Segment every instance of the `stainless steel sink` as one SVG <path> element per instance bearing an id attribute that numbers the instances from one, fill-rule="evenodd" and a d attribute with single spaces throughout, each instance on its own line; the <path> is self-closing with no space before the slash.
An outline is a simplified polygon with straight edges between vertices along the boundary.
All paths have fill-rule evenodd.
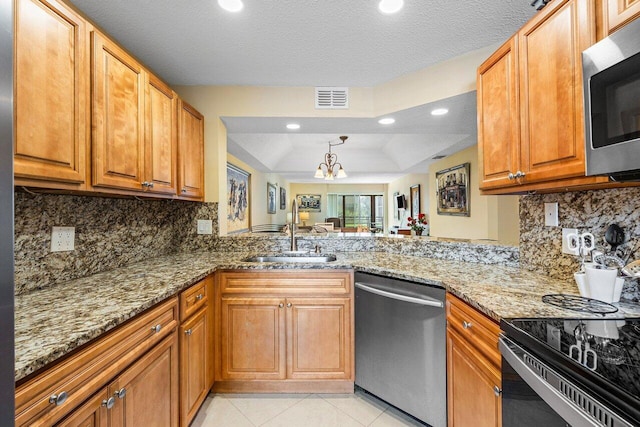
<path id="1" fill-rule="evenodd" d="M 336 261 L 336 255 L 312 255 L 296 256 L 285 254 L 280 255 L 252 256 L 241 260 L 244 262 L 250 262 L 263 263 L 268 262 L 291 263 L 324 263 Z"/>

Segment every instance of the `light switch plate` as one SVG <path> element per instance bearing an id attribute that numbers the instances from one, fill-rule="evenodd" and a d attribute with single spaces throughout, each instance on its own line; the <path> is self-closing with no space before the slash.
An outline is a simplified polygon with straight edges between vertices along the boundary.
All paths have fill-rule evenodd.
<path id="1" fill-rule="evenodd" d="M 572 228 L 563 228 L 562 231 L 562 253 L 566 254 L 579 256 L 579 252 L 577 248 L 575 249 L 569 249 L 567 236 L 570 234 L 576 234 L 578 233 L 578 229 Z"/>
<path id="2" fill-rule="evenodd" d="M 558 203 L 556 202 L 554 203 L 545 203 L 545 213 L 544 211 L 545 219 L 545 226 L 559 226 L 558 215 Z"/>
<path id="3" fill-rule="evenodd" d="M 197 234 L 212 234 L 212 220 L 197 220 Z"/>
<path id="4" fill-rule="evenodd" d="M 75 227 L 56 227 L 52 227 L 51 242 L 51 252 L 72 251 L 75 249 L 74 241 L 75 239 Z"/>

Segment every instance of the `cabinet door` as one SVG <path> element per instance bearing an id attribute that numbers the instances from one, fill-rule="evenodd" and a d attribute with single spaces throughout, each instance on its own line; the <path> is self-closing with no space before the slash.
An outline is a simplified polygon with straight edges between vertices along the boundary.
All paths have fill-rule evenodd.
<path id="1" fill-rule="evenodd" d="M 196 110 L 184 101 L 180 100 L 179 106 L 178 167 L 178 182 L 179 196 L 190 199 L 203 200 L 204 194 L 204 117 Z"/>
<path id="2" fill-rule="evenodd" d="M 80 188 L 86 181 L 87 113 L 87 34 L 84 20 L 77 14 L 56 0 L 43 1 L 35 0 L 16 0 L 15 5 L 15 123 L 14 170 L 17 179 L 30 178 L 62 183 L 69 188 Z"/>
<path id="3" fill-rule="evenodd" d="M 605 17 L 604 28 L 606 32 L 604 36 L 609 34 L 620 28 L 640 16 L 640 0 L 606 0 L 602 2 L 603 4 L 603 14 Z"/>
<path id="4" fill-rule="evenodd" d="M 146 86 L 145 139 L 145 179 L 147 191 L 157 193 L 176 194 L 177 138 L 177 96 L 170 88 L 153 75 L 147 74 L 148 81 Z"/>
<path id="5" fill-rule="evenodd" d="M 589 2 L 574 0 L 554 0 L 518 32 L 519 42 L 520 75 L 521 133 L 521 171 L 526 173 L 523 183 L 544 181 L 585 175 L 585 170 L 581 51 L 595 41 L 593 9 Z"/>
<path id="6" fill-rule="evenodd" d="M 203 307 L 200 311 L 192 316 L 180 326 L 180 372 L 181 426 L 188 426 L 195 416 L 201 404 L 206 397 L 209 390 L 207 382 L 208 369 L 213 360 L 209 352 L 208 339 L 209 333 L 207 307 Z"/>
<path id="7" fill-rule="evenodd" d="M 352 336 L 351 303 L 349 298 L 288 298 L 286 302 L 287 316 L 287 378 L 294 379 L 350 379 L 352 375 L 352 367 L 351 346 Z"/>
<path id="8" fill-rule="evenodd" d="M 223 297 L 221 304 L 221 355 L 222 379 L 226 380 L 239 379 L 284 379 L 286 374 L 285 357 L 285 319 L 284 300 L 280 298 L 257 297 L 241 298 Z"/>
<path id="9" fill-rule="evenodd" d="M 118 394 L 115 405 L 111 410 L 111 427 L 125 426 L 130 427 L 146 426 L 163 427 L 172 427 L 177 426 L 179 417 L 178 408 L 179 389 L 178 382 L 178 347 L 177 336 L 175 332 L 159 343 L 134 364 L 123 372 L 109 387 L 109 392 L 112 397 Z"/>
<path id="10" fill-rule="evenodd" d="M 514 36 L 479 67 L 477 81 L 478 135 L 479 158 L 482 177 L 481 188 L 504 187 L 518 184 L 514 179 L 509 179 L 509 174 L 515 174 L 519 167 L 519 149 L 520 137 L 519 132 L 520 114 L 517 101 L 517 36 Z"/>
<path id="11" fill-rule="evenodd" d="M 447 379 L 448 423 L 450 427 L 462 426 L 495 427 L 501 426 L 501 400 L 500 393 L 493 388 L 501 386 L 500 373 L 493 365 L 451 328 L 447 328 Z"/>
<path id="12" fill-rule="evenodd" d="M 85 402 L 85 403 L 78 408 L 74 410 L 72 414 L 56 425 L 56 427 L 107 427 L 107 422 L 108 400 L 110 397 L 107 388 L 105 388 Z"/>
<path id="13" fill-rule="evenodd" d="M 142 190 L 144 153 L 144 77 L 142 67 L 130 56 L 115 43 L 96 32 L 92 32 L 92 79 L 93 133 L 92 137 L 93 157 L 93 186 L 138 190 Z"/>

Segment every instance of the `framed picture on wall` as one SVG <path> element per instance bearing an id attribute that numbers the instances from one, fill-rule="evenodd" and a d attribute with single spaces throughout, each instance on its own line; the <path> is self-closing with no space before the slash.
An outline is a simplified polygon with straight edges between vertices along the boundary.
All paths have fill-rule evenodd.
<path id="1" fill-rule="evenodd" d="M 421 185 L 417 184 L 410 187 L 411 214 L 410 214 L 412 218 L 417 217 L 420 212 L 420 186 Z"/>
<path id="2" fill-rule="evenodd" d="M 464 163 L 436 173 L 436 184 L 437 214 L 442 215 L 470 216 L 470 163 Z"/>
<path id="3" fill-rule="evenodd" d="M 267 183 L 267 213 L 270 214 L 275 214 L 276 212 L 276 203 L 277 197 L 276 188 L 275 184 Z"/>
<path id="4" fill-rule="evenodd" d="M 286 190 L 284 187 L 280 187 L 280 208 L 281 210 L 285 210 L 286 208 Z"/>
<path id="5" fill-rule="evenodd" d="M 299 209 L 299 211 L 312 212 L 321 212 L 321 195 L 303 195 L 297 194 L 296 198 Z"/>
<path id="6" fill-rule="evenodd" d="M 250 225 L 250 174 L 237 166 L 227 163 L 227 233 L 237 233 L 249 231 Z"/>

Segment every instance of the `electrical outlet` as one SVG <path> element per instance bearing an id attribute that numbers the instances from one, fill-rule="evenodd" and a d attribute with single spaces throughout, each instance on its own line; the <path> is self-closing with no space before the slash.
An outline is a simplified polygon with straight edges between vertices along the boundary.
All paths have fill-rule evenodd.
<path id="1" fill-rule="evenodd" d="M 558 203 L 557 202 L 553 203 L 545 203 L 545 226 L 559 226 L 558 215 Z"/>
<path id="2" fill-rule="evenodd" d="M 51 252 L 72 251 L 75 249 L 74 243 L 75 235 L 75 227 L 53 227 L 51 237 Z"/>
<path id="3" fill-rule="evenodd" d="M 212 220 L 197 220 L 197 234 L 212 234 Z"/>
<path id="4" fill-rule="evenodd" d="M 569 249 L 567 236 L 572 233 L 577 235 L 578 231 L 578 229 L 572 228 L 563 228 L 562 231 L 562 253 L 567 254 L 579 256 L 579 251 L 576 247 L 576 249 Z"/>

